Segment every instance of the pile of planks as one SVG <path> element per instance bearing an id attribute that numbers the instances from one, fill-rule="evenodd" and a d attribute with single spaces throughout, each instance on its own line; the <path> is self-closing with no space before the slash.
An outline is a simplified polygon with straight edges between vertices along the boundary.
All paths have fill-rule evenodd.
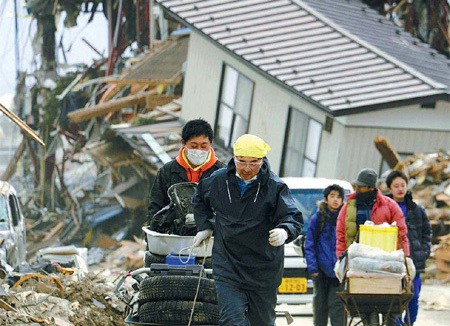
<path id="1" fill-rule="evenodd" d="M 433 276 L 437 279 L 442 281 L 446 283 L 450 282 L 450 234 L 438 238 L 440 241 L 438 245 L 434 246 L 432 250 L 432 257 L 434 257 L 435 271 L 434 269 L 435 275 Z"/>
<path id="2" fill-rule="evenodd" d="M 403 163 L 407 171 L 411 181 L 411 189 L 415 201 L 419 204 L 425 207 L 431 223 L 433 227 L 439 226 L 439 230 L 433 230 L 438 232 L 434 232 L 434 236 L 447 234 L 450 226 L 450 156 L 447 152 L 439 151 L 441 152 L 430 154 L 418 154 L 408 157 Z"/>
<path id="3" fill-rule="evenodd" d="M 438 242 L 437 236 L 448 235 L 450 228 L 450 153 L 446 151 L 442 150 L 436 153 L 425 154 L 421 153 L 417 153 L 408 157 L 402 161 L 397 153 L 393 148 L 386 138 L 379 136 L 375 138 L 375 145 L 378 150 L 391 169 L 403 171 L 410 179 L 409 186 L 415 201 L 419 204 L 425 207 L 433 228 L 433 244 Z M 382 191 L 387 191 L 387 189 L 382 189 Z"/>

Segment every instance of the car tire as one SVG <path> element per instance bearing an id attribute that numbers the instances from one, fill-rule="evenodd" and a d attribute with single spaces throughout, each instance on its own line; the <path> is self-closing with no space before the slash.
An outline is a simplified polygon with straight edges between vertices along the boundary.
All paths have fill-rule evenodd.
<path id="1" fill-rule="evenodd" d="M 144 267 L 151 267 L 149 266 L 153 263 L 166 263 L 166 256 L 161 255 L 157 255 L 152 253 L 148 251 L 145 252 L 144 263 Z"/>
<path id="2" fill-rule="evenodd" d="M 144 323 L 166 324 L 173 325 L 187 325 L 189 321 L 191 312 L 194 302 L 192 301 L 183 301 L 171 300 L 169 301 L 150 301 L 139 306 L 138 314 L 139 316 L 139 322 Z M 218 306 L 216 304 L 201 302 L 196 302 L 194 312 L 192 318 L 191 325 L 217 325 L 219 320 Z"/>
<path id="3" fill-rule="evenodd" d="M 194 276 L 173 275 L 149 276 L 141 282 L 139 294 L 139 303 L 142 304 L 151 301 L 174 300 L 182 300 L 193 301 L 196 294 L 199 281 L 200 279 L 200 285 L 196 301 L 217 304 L 217 293 L 214 280 L 206 278 L 201 278 Z"/>

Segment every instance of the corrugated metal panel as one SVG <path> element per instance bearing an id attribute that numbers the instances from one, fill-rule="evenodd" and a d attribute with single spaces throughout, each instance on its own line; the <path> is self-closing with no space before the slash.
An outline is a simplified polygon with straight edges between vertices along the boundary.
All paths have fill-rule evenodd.
<path id="1" fill-rule="evenodd" d="M 150 55 L 137 64 L 137 66 L 132 69 L 130 73 L 126 74 L 121 80 L 140 82 L 157 81 L 168 82 L 172 81 L 181 74 L 182 64 L 186 60 L 189 42 L 189 37 L 181 37 L 163 45 L 163 48 L 156 53 L 150 53 Z"/>
<path id="2" fill-rule="evenodd" d="M 345 29 L 338 25 L 310 7 L 304 1 L 272 0 L 196 0 L 190 1 L 156 0 L 177 18 L 204 34 L 254 67 L 310 101 L 336 115 L 381 104 L 415 99 L 418 103 L 421 99 L 445 94 L 446 86 L 437 82 L 386 53 L 350 33 Z M 332 0 L 327 0 L 328 6 L 322 7 L 322 2 L 316 2 L 317 8 L 334 12 Z M 383 17 L 370 12 L 371 19 Z"/>
<path id="3" fill-rule="evenodd" d="M 345 141 L 341 149 L 341 159 L 338 163 L 339 169 L 338 175 L 342 175 L 349 180 L 355 180 L 357 171 L 363 168 L 368 167 L 379 170 L 382 159 L 374 144 L 374 140 L 376 136 L 381 136 L 386 137 L 394 148 L 401 153 L 414 153 L 418 152 L 427 153 L 436 151 L 442 148 L 449 148 L 450 144 L 449 136 L 449 132 L 445 131 L 412 130 L 400 129 L 376 128 L 362 127 L 348 127 L 345 132 Z"/>

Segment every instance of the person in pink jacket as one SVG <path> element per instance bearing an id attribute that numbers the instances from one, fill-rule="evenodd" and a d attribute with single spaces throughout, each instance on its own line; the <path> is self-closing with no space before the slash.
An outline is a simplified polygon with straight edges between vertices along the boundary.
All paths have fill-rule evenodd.
<path id="1" fill-rule="evenodd" d="M 410 257 L 409 244 L 407 234 L 407 229 L 402 211 L 398 205 L 394 200 L 383 195 L 380 190 L 376 189 L 377 174 L 373 169 L 365 168 L 358 173 L 357 178 L 353 183 L 356 192 L 352 193 L 347 196 L 347 200 L 340 212 L 337 219 L 336 236 L 336 254 L 338 258 L 355 240 L 359 225 L 364 224 L 368 219 L 377 225 L 386 222 L 390 224 L 396 221 L 399 236 L 397 244 L 398 249 L 403 249 L 406 257 Z"/>

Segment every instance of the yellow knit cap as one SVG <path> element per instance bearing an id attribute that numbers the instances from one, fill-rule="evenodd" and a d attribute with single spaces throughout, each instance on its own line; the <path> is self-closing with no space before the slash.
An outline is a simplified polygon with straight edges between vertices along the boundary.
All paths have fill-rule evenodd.
<path id="1" fill-rule="evenodd" d="M 267 152 L 271 150 L 270 146 L 263 141 L 260 137 L 254 135 L 248 134 L 244 134 L 237 139 L 233 147 L 235 156 L 249 157 L 262 158 L 266 156 Z"/>

